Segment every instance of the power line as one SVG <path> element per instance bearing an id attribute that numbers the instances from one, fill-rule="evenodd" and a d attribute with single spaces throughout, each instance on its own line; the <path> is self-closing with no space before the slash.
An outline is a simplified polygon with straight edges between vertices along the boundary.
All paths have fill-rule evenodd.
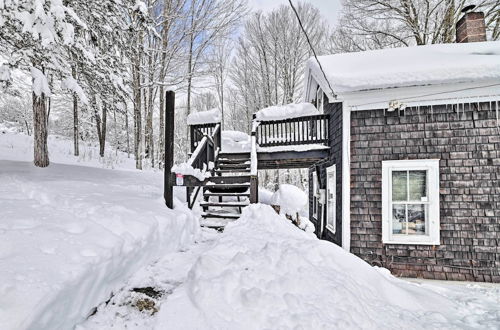
<path id="1" fill-rule="evenodd" d="M 301 20 L 299 15 L 295 7 L 292 2 L 292 0 L 289 0 L 290 5 L 292 8 L 298 20 L 300 26 L 312 51 L 315 58 L 323 75 L 326 82 L 327 82 L 328 86 L 329 87 L 333 97 L 336 99 L 337 97 L 336 93 L 334 92 L 332 87 L 328 79 L 318 58 L 315 50 L 304 27 Z"/>

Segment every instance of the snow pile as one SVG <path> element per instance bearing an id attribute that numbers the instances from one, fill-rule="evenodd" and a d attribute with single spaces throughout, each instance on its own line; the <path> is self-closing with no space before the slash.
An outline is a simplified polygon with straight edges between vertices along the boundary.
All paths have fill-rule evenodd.
<path id="1" fill-rule="evenodd" d="M 31 70 L 31 74 L 33 81 L 33 83 L 32 88 L 34 93 L 38 96 L 40 96 L 43 92 L 47 97 L 51 95 L 51 93 L 46 76 L 43 73 L 43 72 L 36 68 L 32 67 Z"/>
<path id="2" fill-rule="evenodd" d="M 94 307 L 106 300 L 123 285 L 124 281 L 139 269 L 156 260 L 165 253 L 175 251 L 192 243 L 198 234 L 199 224 L 192 212 L 180 206 L 174 210 L 166 209 L 162 196 L 162 173 L 110 170 L 53 163 L 46 169 L 35 168 L 30 161 L 26 162 L 1 160 L 11 158 L 33 158 L 29 146 L 21 148 L 23 142 L 28 142 L 30 138 L 12 138 L 13 134 L 0 134 L 0 329 L 71 329 L 89 315 Z M 51 149 L 52 159 L 72 156 L 55 154 L 56 149 Z"/>
<path id="3" fill-rule="evenodd" d="M 314 115 L 318 115 L 319 113 L 315 106 L 313 104 L 305 102 L 306 103 L 291 104 L 280 106 L 273 106 L 266 108 L 262 109 L 255 113 L 256 117 L 256 120 L 261 121 L 277 120 L 295 118 L 305 116 Z"/>
<path id="4" fill-rule="evenodd" d="M 227 153 L 242 153 L 251 151 L 251 139 L 249 135 L 243 132 L 237 131 L 222 131 L 221 135 L 222 137 L 222 152 Z"/>
<path id="5" fill-rule="evenodd" d="M 83 90 L 76 80 L 72 77 L 68 77 L 62 81 L 62 88 L 65 89 L 75 92 L 78 96 L 78 97 L 84 104 L 88 104 L 88 99 L 85 94 Z"/>
<path id="6" fill-rule="evenodd" d="M 269 205 L 271 205 L 272 198 L 274 193 L 271 191 L 265 188 L 259 187 L 258 190 L 258 195 L 259 203 Z"/>
<path id="7" fill-rule="evenodd" d="M 180 164 L 174 165 L 171 170 L 174 173 L 184 175 L 188 175 L 196 177 L 198 180 L 203 181 L 211 176 L 210 171 L 209 173 L 206 169 L 202 170 L 193 168 L 192 166 L 187 163 L 182 163 Z"/>
<path id="8" fill-rule="evenodd" d="M 306 193 L 299 188 L 293 185 L 287 184 L 281 184 L 278 189 L 273 195 L 271 199 L 271 205 L 280 205 L 280 211 L 286 214 L 290 215 L 294 215 L 304 208 L 308 202 L 308 197 Z"/>
<path id="9" fill-rule="evenodd" d="M 332 87 L 335 92 L 347 92 L 395 87 L 466 82 L 474 82 L 490 80 L 500 80 L 500 40 L 499 41 L 485 42 L 454 44 L 440 44 L 368 51 L 353 53 L 338 54 L 318 57 Z M 306 66 L 325 92 L 331 91 L 315 58 L 310 58 Z"/>
<path id="10" fill-rule="evenodd" d="M 322 241 L 298 229 L 278 215 L 268 205 L 256 204 L 246 208 L 238 221 L 228 225 L 217 242 L 200 256 L 189 272 L 186 280 L 161 304 L 156 329 L 407 329 L 494 328 L 500 324 L 497 305 L 487 305 L 471 297 L 466 297 L 460 302 L 445 297 L 445 295 L 393 277 L 386 270 L 372 267 L 360 259 L 329 242 Z"/>
<path id="11" fill-rule="evenodd" d="M 187 118 L 187 124 L 190 125 L 197 125 L 204 124 L 219 123 L 221 122 L 222 116 L 220 110 L 216 108 L 206 111 L 198 112 L 190 114 Z"/>

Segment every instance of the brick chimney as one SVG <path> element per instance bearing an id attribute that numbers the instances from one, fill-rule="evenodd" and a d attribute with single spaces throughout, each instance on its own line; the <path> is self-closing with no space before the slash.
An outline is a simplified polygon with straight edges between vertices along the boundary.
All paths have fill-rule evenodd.
<path id="1" fill-rule="evenodd" d="M 483 12 L 474 12 L 473 10 L 476 6 L 466 6 L 462 11 L 465 15 L 456 23 L 456 42 L 460 43 L 479 42 L 486 41 L 486 36 L 485 17 Z"/>

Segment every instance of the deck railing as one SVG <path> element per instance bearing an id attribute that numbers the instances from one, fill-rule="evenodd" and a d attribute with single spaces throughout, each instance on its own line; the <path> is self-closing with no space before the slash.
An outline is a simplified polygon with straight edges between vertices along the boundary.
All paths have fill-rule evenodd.
<path id="1" fill-rule="evenodd" d="M 294 118 L 268 121 L 260 121 L 256 131 L 257 144 L 261 147 L 286 146 L 309 144 L 328 144 L 328 120 L 329 116 L 325 114 Z"/>

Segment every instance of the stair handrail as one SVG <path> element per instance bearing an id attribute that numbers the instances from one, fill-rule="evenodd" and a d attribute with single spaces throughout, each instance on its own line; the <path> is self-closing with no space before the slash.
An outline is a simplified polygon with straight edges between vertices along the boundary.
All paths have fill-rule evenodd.
<path id="1" fill-rule="evenodd" d="M 205 165 L 207 170 L 214 171 L 210 167 L 210 162 L 216 163 L 221 147 L 221 136 L 220 123 L 215 126 L 215 127 L 211 135 L 204 133 L 203 137 L 199 142 L 196 148 L 189 159 L 187 163 L 190 166 L 196 169 L 204 170 Z"/>

